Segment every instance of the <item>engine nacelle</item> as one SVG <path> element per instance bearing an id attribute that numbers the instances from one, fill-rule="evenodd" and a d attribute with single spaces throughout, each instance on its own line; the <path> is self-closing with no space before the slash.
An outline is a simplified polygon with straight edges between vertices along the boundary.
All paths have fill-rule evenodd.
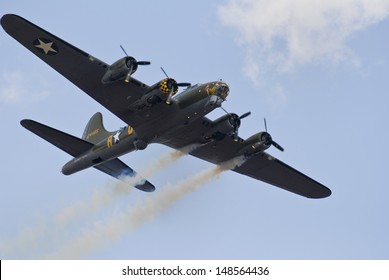
<path id="1" fill-rule="evenodd" d="M 178 92 L 178 88 L 177 83 L 173 78 L 166 78 L 158 82 L 150 87 L 150 89 L 141 100 L 139 105 L 141 106 L 150 105 L 148 106 L 154 105 L 162 101 L 166 101 L 171 93 L 171 96 L 173 96 Z"/>
<path id="2" fill-rule="evenodd" d="M 102 83 L 106 84 L 109 83 L 121 81 L 125 79 L 128 74 L 132 74 L 136 72 L 138 66 L 136 61 L 134 57 L 127 56 L 117 61 L 110 66 L 104 75 L 102 79 Z"/>
<path id="3" fill-rule="evenodd" d="M 223 139 L 226 135 L 231 135 L 235 133 L 236 129 L 240 126 L 240 122 L 239 117 L 235 114 L 227 114 L 213 121 L 209 129 L 204 135 L 204 139 L 207 140 L 213 139 L 215 140 L 219 140 Z"/>
<path id="4" fill-rule="evenodd" d="M 148 62 L 139 62 L 134 58 L 130 56 L 127 56 L 121 59 L 120 59 L 111 65 L 106 72 L 102 78 L 102 83 L 106 84 L 125 80 L 124 81 L 128 82 L 130 78 L 131 75 L 137 71 L 138 65 L 144 65 L 151 64 Z"/>
<path id="5" fill-rule="evenodd" d="M 172 78 L 166 78 L 159 82 L 159 88 L 166 97 L 167 98 L 170 93 L 171 91 L 173 97 L 178 91 L 177 81 Z"/>
<path id="6" fill-rule="evenodd" d="M 241 152 L 241 154 L 248 156 L 256 153 L 261 152 L 267 149 L 271 146 L 272 140 L 272 139 L 269 133 L 265 132 L 259 132 L 244 140 L 245 147 Z"/>

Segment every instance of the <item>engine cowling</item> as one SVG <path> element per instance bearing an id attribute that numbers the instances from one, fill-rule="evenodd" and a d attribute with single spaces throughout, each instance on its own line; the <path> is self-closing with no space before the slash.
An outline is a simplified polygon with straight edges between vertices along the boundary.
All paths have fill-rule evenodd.
<path id="1" fill-rule="evenodd" d="M 106 84 L 121 81 L 125 79 L 128 74 L 132 75 L 132 74 L 136 72 L 138 65 L 136 59 L 130 56 L 127 56 L 117 61 L 110 66 L 104 75 L 102 79 L 102 83 Z"/>
<path id="2" fill-rule="evenodd" d="M 106 72 L 102 78 L 102 83 L 106 84 L 121 81 L 123 80 L 128 83 L 131 79 L 131 75 L 137 71 L 139 65 L 148 65 L 151 63 L 148 61 L 137 61 L 134 57 L 128 56 L 125 57 L 121 59 L 120 59 L 111 65 Z"/>
<path id="3" fill-rule="evenodd" d="M 151 86 L 149 91 L 146 93 L 141 102 L 144 105 L 153 105 L 158 103 L 162 101 L 166 101 L 167 100 L 169 96 L 174 96 L 178 91 L 178 85 L 176 81 L 172 78 L 166 78 L 162 80 Z"/>
<path id="4" fill-rule="evenodd" d="M 264 151 L 270 147 L 272 143 L 272 139 L 269 133 L 265 132 L 259 132 L 244 140 L 245 147 L 241 152 L 241 154 L 249 155 Z"/>
<path id="5" fill-rule="evenodd" d="M 223 139 L 227 135 L 231 136 L 235 135 L 241 123 L 239 116 L 233 113 L 229 113 L 231 114 L 226 114 L 212 122 L 212 123 L 208 131 L 205 133 L 204 138 L 206 140 L 214 139 L 215 140 L 219 140 Z"/>
<path id="6" fill-rule="evenodd" d="M 171 92 L 172 92 L 172 95 L 170 96 L 174 96 L 178 91 L 177 81 L 172 78 L 166 78 L 159 82 L 159 89 L 168 97 Z"/>

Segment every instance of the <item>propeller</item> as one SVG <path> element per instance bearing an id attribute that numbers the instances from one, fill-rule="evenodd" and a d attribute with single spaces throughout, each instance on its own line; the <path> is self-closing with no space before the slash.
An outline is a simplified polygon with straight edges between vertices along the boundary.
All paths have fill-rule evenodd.
<path id="1" fill-rule="evenodd" d="M 249 112 L 247 112 L 243 114 L 239 117 L 240 120 L 247 117 L 247 116 L 251 115 L 251 114 L 250 110 Z"/>
<path id="2" fill-rule="evenodd" d="M 170 104 L 171 102 L 172 97 L 174 92 L 179 88 L 177 87 L 187 87 L 191 86 L 191 83 L 184 82 L 180 83 L 178 83 L 173 79 L 170 78 L 167 74 L 163 68 L 164 67 L 160 67 L 162 71 L 168 79 L 167 86 L 170 90 L 168 97 L 166 101 L 166 104 Z"/>
<path id="3" fill-rule="evenodd" d="M 129 82 L 134 69 L 136 70 L 139 64 L 140 65 L 149 65 L 151 64 L 150 61 L 138 61 L 134 58 L 128 55 L 122 45 L 120 45 L 121 48 L 127 57 L 126 64 L 129 69 L 125 78 L 124 80 L 127 84 Z"/>
<path id="4" fill-rule="evenodd" d="M 271 136 L 267 131 L 267 125 L 266 118 L 264 118 L 264 122 L 266 134 L 263 134 L 262 139 L 265 143 L 267 145 L 273 145 L 273 146 L 281 151 L 284 151 L 284 148 L 274 141 Z"/>
<path id="5" fill-rule="evenodd" d="M 236 141 L 238 141 L 239 137 L 238 136 L 238 130 L 240 126 L 241 122 L 241 120 L 251 115 L 251 112 L 249 111 L 245 113 L 240 116 L 234 113 L 230 113 L 225 109 L 221 106 L 221 109 L 225 112 L 230 116 L 229 119 L 230 124 L 233 126 L 234 130 L 231 136 Z"/>
<path id="6" fill-rule="evenodd" d="M 236 114 L 235 117 L 236 115 L 235 120 L 233 136 L 233 139 L 236 141 L 238 141 L 239 137 L 238 136 L 238 130 L 240 126 L 241 122 L 241 120 L 249 116 L 250 114 L 251 116 L 251 112 L 249 111 L 245 113 L 238 117 Z"/>

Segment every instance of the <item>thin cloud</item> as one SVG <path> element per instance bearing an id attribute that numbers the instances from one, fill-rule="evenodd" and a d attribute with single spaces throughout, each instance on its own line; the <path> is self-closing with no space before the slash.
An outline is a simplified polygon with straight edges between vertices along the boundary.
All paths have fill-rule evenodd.
<path id="1" fill-rule="evenodd" d="M 24 94 L 24 90 L 22 86 L 21 87 L 22 81 L 22 76 L 20 72 L 13 72 L 9 73 L 4 73 L 2 76 L 3 83 L 4 87 L 1 90 L 0 97 L 0 101 L 6 103 L 12 103 L 19 102 Z"/>
<path id="2" fill-rule="evenodd" d="M 347 44 L 347 41 L 353 34 L 385 19 L 389 13 L 389 0 L 346 0 L 342 1 L 334 0 L 319 1 L 301 0 L 292 1 L 286 0 L 230 0 L 224 5 L 218 6 L 218 14 L 222 24 L 235 30 L 237 43 L 243 47 L 246 53 L 245 75 L 255 82 L 258 81 L 259 76 L 265 74 L 270 71 L 285 72 L 291 71 L 302 65 L 324 61 L 330 61 L 334 62 L 347 61 L 352 64 L 359 64 L 358 58 Z"/>
<path id="3" fill-rule="evenodd" d="M 47 89 L 47 83 L 40 78 L 35 79 L 28 75 L 20 71 L 14 71 L 10 72 L 6 72 L 1 75 L 0 99 L 0 103 L 7 104 L 17 104 L 39 100 L 41 100 L 45 98 L 49 95 L 49 91 Z M 40 88 L 39 93 L 35 88 Z M 38 86 L 34 85 L 38 84 Z"/>

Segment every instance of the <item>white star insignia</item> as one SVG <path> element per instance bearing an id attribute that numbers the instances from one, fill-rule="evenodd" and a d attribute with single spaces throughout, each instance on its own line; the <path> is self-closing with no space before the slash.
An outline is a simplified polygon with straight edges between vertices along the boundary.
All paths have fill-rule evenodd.
<path id="1" fill-rule="evenodd" d="M 115 135 L 113 136 L 114 138 L 114 142 L 116 143 L 120 141 L 119 134 L 120 136 L 120 131 L 117 131 Z"/>
<path id="2" fill-rule="evenodd" d="M 38 45 L 33 45 L 37 48 L 39 48 L 43 50 L 46 55 L 50 52 L 58 53 L 57 52 L 56 50 L 52 48 L 53 42 L 44 43 L 41 39 L 38 39 L 39 43 Z"/>

